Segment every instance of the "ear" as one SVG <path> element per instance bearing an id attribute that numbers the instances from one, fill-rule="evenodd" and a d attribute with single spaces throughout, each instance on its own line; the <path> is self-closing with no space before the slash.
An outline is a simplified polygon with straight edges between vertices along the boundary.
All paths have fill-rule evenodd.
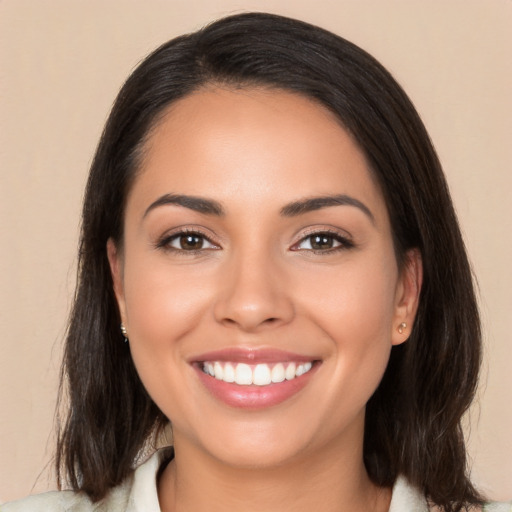
<path id="1" fill-rule="evenodd" d="M 418 249 L 412 249 L 407 251 L 397 286 L 395 298 L 395 311 L 392 326 L 391 339 L 393 345 L 397 345 L 406 341 L 410 335 L 418 308 L 423 276 L 423 268 L 421 254 Z"/>
<path id="2" fill-rule="evenodd" d="M 106 249 L 112 277 L 114 291 L 118 305 L 121 321 L 125 326 L 127 325 L 126 316 L 126 307 L 124 295 L 123 268 L 123 259 L 121 251 L 112 238 L 108 238 Z"/>

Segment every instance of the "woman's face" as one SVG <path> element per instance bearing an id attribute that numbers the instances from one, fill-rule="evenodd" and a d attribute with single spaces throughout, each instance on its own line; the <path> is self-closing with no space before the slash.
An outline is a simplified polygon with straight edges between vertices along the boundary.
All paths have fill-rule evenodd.
<path id="1" fill-rule="evenodd" d="M 415 252 L 410 254 L 403 272 L 397 268 L 386 205 L 361 151 L 331 113 L 310 100 L 288 92 L 252 89 L 232 90 L 208 88 L 195 93 L 172 105 L 149 139 L 142 167 L 127 200 L 122 252 L 109 242 L 108 249 L 121 316 L 128 332 L 132 356 L 142 382 L 157 405 L 171 421 L 177 450 L 185 446 L 229 464 L 247 466 L 279 464 L 314 453 L 338 453 L 337 448 L 358 450 L 362 443 L 365 405 L 379 383 L 388 362 L 391 347 L 406 340 L 409 327 L 401 335 L 396 328 L 402 321 L 412 325 L 420 283 L 421 265 Z"/>

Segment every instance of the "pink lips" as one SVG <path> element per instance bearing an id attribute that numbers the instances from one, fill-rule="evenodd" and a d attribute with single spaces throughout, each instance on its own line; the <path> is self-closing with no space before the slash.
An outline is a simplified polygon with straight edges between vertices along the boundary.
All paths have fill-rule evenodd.
<path id="1" fill-rule="evenodd" d="M 244 362 L 248 364 L 285 362 L 289 361 L 306 362 L 315 359 L 310 357 L 276 349 L 260 349 L 238 348 L 228 348 L 221 350 L 208 352 L 194 357 L 192 361 L 223 361 Z"/>
<path id="2" fill-rule="evenodd" d="M 319 361 L 314 358 L 274 349 L 256 349 L 231 348 L 222 350 L 205 353 L 193 358 L 191 363 L 202 383 L 212 395 L 227 405 L 233 407 L 247 409 L 260 409 L 275 406 L 292 397 L 305 387 L 319 366 Z M 251 366 L 264 363 L 269 365 L 288 362 L 303 363 L 315 361 L 312 368 L 306 373 L 292 379 L 263 386 L 253 385 L 240 385 L 233 382 L 227 382 L 218 379 L 204 372 L 202 363 L 214 361 L 237 363 L 244 363 Z"/>

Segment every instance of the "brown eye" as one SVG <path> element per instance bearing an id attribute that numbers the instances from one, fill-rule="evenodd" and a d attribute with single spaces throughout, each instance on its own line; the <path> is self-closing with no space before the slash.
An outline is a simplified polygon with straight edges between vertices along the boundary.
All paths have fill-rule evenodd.
<path id="1" fill-rule="evenodd" d="M 219 249 L 219 247 L 211 242 L 206 236 L 198 232 L 181 232 L 166 238 L 159 242 L 158 247 L 165 248 L 175 251 L 190 252 L 207 250 L 212 249 Z"/>
<path id="2" fill-rule="evenodd" d="M 333 248 L 335 243 L 334 237 L 332 235 L 324 234 L 319 234 L 317 235 L 312 235 L 310 238 L 310 245 L 313 250 L 325 250 Z"/>
<path id="3" fill-rule="evenodd" d="M 318 252 L 328 252 L 335 251 L 339 249 L 348 249 L 353 247 L 354 245 L 350 240 L 338 234 L 326 232 L 318 232 L 307 236 L 292 248 L 292 250 L 302 250 Z"/>
<path id="4" fill-rule="evenodd" d="M 203 248 L 204 240 L 202 236 L 195 234 L 183 234 L 179 236 L 179 244 L 181 249 L 186 250 L 199 250 Z"/>

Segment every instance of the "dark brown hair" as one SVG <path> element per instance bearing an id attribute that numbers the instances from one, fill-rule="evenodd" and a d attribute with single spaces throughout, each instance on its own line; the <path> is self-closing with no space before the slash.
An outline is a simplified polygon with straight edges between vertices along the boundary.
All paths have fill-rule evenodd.
<path id="1" fill-rule="evenodd" d="M 441 166 L 424 127 L 410 100 L 389 73 L 372 57 L 353 44 L 325 30 L 292 19 L 252 12 L 222 19 L 197 32 L 173 39 L 148 56 L 136 69 L 121 89 L 106 125 L 91 168 L 84 201 L 76 296 L 69 324 L 62 374 L 61 393 L 68 392 L 69 409 L 59 434 L 56 462 L 61 479 L 63 472 L 74 490 L 84 490 L 93 500 L 98 500 L 131 473 L 137 454 L 152 433 L 168 421 L 145 392 L 119 330 L 119 318 L 105 246 L 109 237 L 122 244 L 122 224 L 126 197 L 140 165 L 146 138 L 167 105 L 208 84 L 221 84 L 234 87 L 262 86 L 290 91 L 309 97 L 331 110 L 360 145 L 383 192 L 390 217 L 398 262 L 402 262 L 407 249 L 417 248 L 423 257 L 424 279 L 418 314 L 408 342 L 393 349 L 386 373 L 367 406 L 364 446 L 364 458 L 369 477 L 378 485 L 391 487 L 400 473 L 421 490 L 429 500 L 447 512 L 458 511 L 482 500 L 469 481 L 461 418 L 474 397 L 481 355 L 479 322 L 470 267 Z"/>

